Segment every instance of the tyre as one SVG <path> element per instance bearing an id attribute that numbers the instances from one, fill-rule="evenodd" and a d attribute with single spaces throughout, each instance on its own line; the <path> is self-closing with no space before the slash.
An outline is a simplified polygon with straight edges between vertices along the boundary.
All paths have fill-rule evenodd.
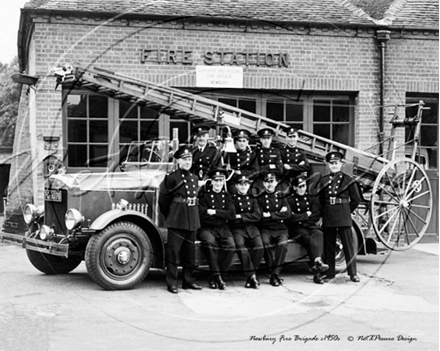
<path id="1" fill-rule="evenodd" d="M 89 240 L 86 250 L 85 259 L 87 269 L 90 276 L 98 285 L 107 290 L 125 290 L 134 288 L 142 282 L 148 273 L 152 263 L 152 245 L 146 233 L 138 226 L 129 222 L 119 222 L 110 225 Z"/>
<path id="2" fill-rule="evenodd" d="M 73 270 L 81 263 L 82 259 L 76 256 L 68 257 L 67 258 L 43 253 L 36 251 L 30 250 L 26 250 L 27 255 L 32 265 L 40 271 L 46 274 L 67 274 Z"/>
<path id="3" fill-rule="evenodd" d="M 340 273 L 346 271 L 347 267 L 345 256 L 343 249 L 343 245 L 342 242 L 339 237 L 339 234 L 337 234 L 336 239 L 335 263 L 335 269 L 336 273 Z M 353 226 L 352 230 L 353 242 L 353 244 L 355 249 L 354 250 L 357 254 L 359 245 L 358 244 L 358 239 L 356 231 Z"/>

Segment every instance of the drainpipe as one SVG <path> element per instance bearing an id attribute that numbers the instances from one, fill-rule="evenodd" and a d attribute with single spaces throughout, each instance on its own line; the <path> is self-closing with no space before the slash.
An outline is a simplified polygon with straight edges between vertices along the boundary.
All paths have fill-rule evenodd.
<path id="1" fill-rule="evenodd" d="M 391 32 L 388 30 L 377 30 L 377 39 L 379 43 L 380 53 L 380 100 L 379 123 L 379 142 L 380 140 L 379 149 L 379 154 L 382 155 L 384 151 L 383 143 L 384 139 L 384 110 L 385 112 L 384 103 L 384 97 L 385 63 L 385 55 L 386 43 L 389 41 Z"/>

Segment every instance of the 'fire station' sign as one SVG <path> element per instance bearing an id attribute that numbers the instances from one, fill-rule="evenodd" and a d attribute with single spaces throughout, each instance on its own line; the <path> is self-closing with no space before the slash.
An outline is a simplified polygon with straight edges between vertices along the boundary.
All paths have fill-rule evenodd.
<path id="1" fill-rule="evenodd" d="M 288 68 L 289 64 L 289 58 L 287 53 L 275 52 L 245 51 L 234 51 L 221 49 L 213 51 L 205 51 L 202 55 L 201 59 L 205 65 L 210 66 L 218 65 L 223 66 L 259 66 L 275 68 L 280 67 Z M 193 51 L 181 49 L 182 50 L 164 49 L 157 48 L 151 49 L 145 48 L 140 50 L 141 52 L 140 59 L 141 63 L 152 62 L 160 64 L 175 64 L 190 65 L 195 62 Z"/>

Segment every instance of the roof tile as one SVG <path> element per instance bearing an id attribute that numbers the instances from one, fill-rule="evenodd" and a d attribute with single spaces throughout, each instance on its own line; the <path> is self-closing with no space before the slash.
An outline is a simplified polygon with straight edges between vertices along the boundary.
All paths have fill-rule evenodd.
<path id="1" fill-rule="evenodd" d="M 33 9 L 88 12 L 101 12 L 111 14 L 127 14 L 154 15 L 184 17 L 200 17 L 246 19 L 273 22 L 309 22 L 339 24 L 349 24 L 370 25 L 384 23 L 398 25 L 433 28 L 438 28 L 438 0 L 432 0 L 215 0 L 105 0 L 30 0 L 24 7 Z"/>

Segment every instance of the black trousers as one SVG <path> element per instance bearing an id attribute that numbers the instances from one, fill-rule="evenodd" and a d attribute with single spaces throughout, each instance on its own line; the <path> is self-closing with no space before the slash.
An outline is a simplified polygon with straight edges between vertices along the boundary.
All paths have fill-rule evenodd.
<path id="1" fill-rule="evenodd" d="M 227 272 L 231 264 L 235 251 L 235 244 L 232 235 L 228 236 L 223 236 L 218 234 L 215 230 L 211 231 L 207 229 L 202 229 L 199 235 L 202 243 L 202 247 L 206 258 L 208 261 L 209 265 L 212 275 L 219 275 L 222 273 Z"/>
<path id="2" fill-rule="evenodd" d="M 324 235 L 321 229 L 317 228 L 295 227 L 294 232 L 290 232 L 290 237 L 305 248 L 307 252 L 310 259 L 312 266 L 315 258 L 322 256 L 324 249 Z"/>
<path id="3" fill-rule="evenodd" d="M 337 233 L 338 233 L 342 243 L 346 262 L 347 264 L 347 271 L 348 275 L 352 276 L 357 274 L 356 261 L 356 256 L 357 252 L 355 252 L 353 235 L 352 231 L 352 227 L 324 227 L 324 250 L 325 260 L 329 267 L 327 274 L 330 275 L 335 275 L 335 261 L 336 241 L 336 237 Z"/>
<path id="4" fill-rule="evenodd" d="M 238 256 L 242 265 L 245 277 L 249 277 L 256 273 L 263 257 L 264 251 L 262 239 L 260 235 L 253 238 L 251 238 L 241 231 L 233 231 L 233 234 Z"/>
<path id="5" fill-rule="evenodd" d="M 172 228 L 168 228 L 168 239 L 166 247 L 166 278 L 167 286 L 177 286 L 178 270 L 177 262 L 180 254 L 180 261 L 182 268 L 182 280 L 183 284 L 189 284 L 194 282 L 193 272 L 195 261 L 195 248 L 194 244 L 196 236 L 196 231 L 191 231 Z"/>
<path id="6" fill-rule="evenodd" d="M 282 269 L 286 256 L 287 252 L 288 236 L 288 230 L 275 232 L 275 233 L 269 229 L 260 229 L 262 239 L 264 247 L 264 258 L 266 263 L 270 269 L 272 275 L 279 275 Z"/>

